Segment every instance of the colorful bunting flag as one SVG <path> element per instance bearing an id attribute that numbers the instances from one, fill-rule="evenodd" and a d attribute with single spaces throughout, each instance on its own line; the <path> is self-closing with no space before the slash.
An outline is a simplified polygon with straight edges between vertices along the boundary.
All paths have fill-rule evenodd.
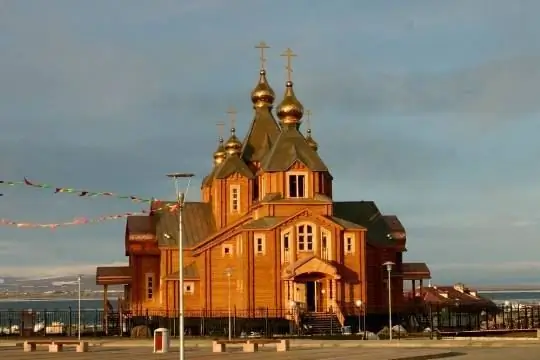
<path id="1" fill-rule="evenodd" d="M 63 193 L 68 193 L 75 194 L 81 197 L 91 197 L 104 196 L 130 200 L 137 203 L 149 203 L 154 200 L 131 195 L 124 195 L 118 194 L 111 192 L 106 192 L 92 191 L 72 188 L 60 187 L 49 184 L 32 181 L 25 177 L 23 181 L 6 181 L 0 180 L 0 184 L 11 186 L 22 185 L 36 188 L 45 189 L 52 189 L 54 194 Z"/>
<path id="2" fill-rule="evenodd" d="M 61 227 L 92 224 L 99 223 L 111 220 L 123 219 L 130 216 L 145 215 L 149 215 L 150 211 L 148 210 L 143 210 L 139 212 L 129 212 L 117 214 L 103 216 L 95 218 L 91 218 L 81 217 L 73 219 L 69 221 L 57 223 L 37 223 L 16 221 L 7 219 L 0 219 L 0 226 L 13 226 L 19 228 L 42 228 L 55 229 Z M 157 209 L 152 209 L 151 212 L 168 211 L 174 212 L 178 207 L 177 203 L 170 205 L 166 205 Z"/>
<path id="3" fill-rule="evenodd" d="M 0 185 L 15 186 L 20 185 L 43 189 L 52 189 L 54 194 L 63 193 L 68 193 L 75 194 L 81 197 L 88 197 L 107 196 L 122 199 L 127 199 L 137 203 L 151 203 L 151 209 L 138 212 L 130 212 L 118 214 L 102 216 L 97 218 L 76 218 L 67 222 L 55 223 L 36 223 L 15 221 L 7 219 L 0 219 L 0 226 L 13 226 L 19 228 L 42 228 L 55 229 L 61 227 L 90 224 L 98 223 L 106 221 L 127 218 L 128 216 L 143 215 L 147 215 L 153 212 L 168 211 L 173 212 L 180 206 L 176 203 L 169 203 L 154 199 L 148 199 L 130 195 L 121 195 L 111 192 L 102 192 L 83 190 L 72 188 L 58 187 L 48 184 L 31 181 L 25 177 L 23 181 L 8 181 L 0 180 Z M 0 193 L 0 196 L 5 195 Z"/>

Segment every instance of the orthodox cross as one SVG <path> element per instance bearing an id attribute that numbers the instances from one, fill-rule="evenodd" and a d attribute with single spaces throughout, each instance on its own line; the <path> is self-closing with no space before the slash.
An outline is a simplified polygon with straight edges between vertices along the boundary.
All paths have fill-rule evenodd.
<path id="1" fill-rule="evenodd" d="M 306 118 L 309 131 L 310 129 L 311 131 L 311 117 L 312 113 L 311 110 L 307 109 L 305 113 L 306 113 Z"/>
<path id="2" fill-rule="evenodd" d="M 227 115 L 228 113 L 229 117 L 231 125 L 231 129 L 234 129 L 235 127 L 237 111 L 233 108 L 235 107 L 231 107 L 227 110 Z"/>
<path id="3" fill-rule="evenodd" d="M 223 122 L 218 122 L 216 125 L 218 129 L 219 138 L 222 139 L 223 139 L 224 133 L 224 129 L 225 123 Z"/>
<path id="4" fill-rule="evenodd" d="M 289 48 L 287 48 L 283 54 L 280 55 L 286 57 L 287 57 L 287 64 L 285 68 L 286 68 L 287 72 L 287 79 L 288 81 L 292 81 L 292 71 L 293 73 L 292 64 L 292 58 L 298 56 Z"/>
<path id="5" fill-rule="evenodd" d="M 265 64 L 267 59 L 266 59 L 264 55 L 265 49 L 269 49 L 270 47 L 263 41 L 262 41 L 257 45 L 254 47 L 260 50 L 260 57 L 261 65 L 261 69 L 265 70 Z"/>

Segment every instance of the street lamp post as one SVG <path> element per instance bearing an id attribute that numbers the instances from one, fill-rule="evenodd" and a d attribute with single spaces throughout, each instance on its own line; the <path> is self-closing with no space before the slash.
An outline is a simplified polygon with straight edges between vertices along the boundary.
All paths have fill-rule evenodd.
<path id="1" fill-rule="evenodd" d="M 364 309 L 362 300 L 358 299 L 355 303 L 358 308 L 359 311 L 358 316 L 358 326 L 359 330 L 358 332 L 363 334 L 362 337 L 364 341 L 367 338 L 365 337 L 366 331 L 366 315 Z"/>
<path id="2" fill-rule="evenodd" d="M 392 300 L 391 279 L 391 274 L 392 268 L 395 264 L 392 262 L 388 261 L 383 264 L 386 268 L 386 269 L 388 276 L 388 300 L 389 322 L 389 340 L 392 341 L 392 337 L 393 333 L 392 328 Z"/>
<path id="3" fill-rule="evenodd" d="M 77 279 L 78 287 L 78 339 L 80 342 L 81 338 L 81 277 L 82 279 L 81 275 L 78 275 Z"/>
<path id="4" fill-rule="evenodd" d="M 174 179 L 175 191 L 175 196 L 177 197 L 178 213 L 178 234 L 177 238 L 178 242 L 179 278 L 179 293 L 178 297 L 179 301 L 178 307 L 179 311 L 179 359 L 184 360 L 185 355 L 184 348 L 184 305 L 183 290 L 184 286 L 183 259 L 183 240 L 182 219 L 182 215 L 185 197 L 189 189 L 191 180 L 195 175 L 191 173 L 171 173 L 166 176 L 173 179 Z M 187 183 L 185 192 L 181 192 L 179 189 L 179 182 L 183 179 L 187 179 Z"/>
<path id="5" fill-rule="evenodd" d="M 290 328 L 291 335 L 295 332 L 294 329 L 296 322 L 296 307 L 297 305 L 295 301 L 290 299 L 289 304 L 292 319 L 291 320 L 291 330 Z"/>
<path id="6" fill-rule="evenodd" d="M 225 274 L 227 278 L 228 286 L 228 340 L 232 342 L 232 321 L 231 300 L 231 283 L 232 269 L 233 268 L 229 267 L 225 269 Z"/>

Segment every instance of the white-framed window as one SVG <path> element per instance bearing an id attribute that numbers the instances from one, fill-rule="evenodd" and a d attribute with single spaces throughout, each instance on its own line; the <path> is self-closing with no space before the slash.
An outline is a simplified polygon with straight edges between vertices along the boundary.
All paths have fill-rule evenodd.
<path id="1" fill-rule="evenodd" d="M 231 213 L 236 213 L 240 212 L 240 186 L 238 185 L 231 185 L 230 188 L 230 205 Z"/>
<path id="2" fill-rule="evenodd" d="M 152 300 L 154 297 L 154 279 L 155 281 L 154 273 L 146 273 L 145 276 L 146 296 L 147 301 L 148 300 Z"/>
<path id="3" fill-rule="evenodd" d="M 302 224 L 297 226 L 297 249 L 299 252 L 306 251 L 313 251 L 313 225 L 307 224 Z"/>
<path id="4" fill-rule="evenodd" d="M 256 254 L 259 255 L 264 255 L 266 252 L 265 235 L 263 234 L 255 234 L 254 238 L 255 240 L 254 249 Z"/>
<path id="5" fill-rule="evenodd" d="M 233 254 L 233 249 L 232 245 L 228 244 L 223 244 L 222 247 L 222 256 L 225 257 L 232 256 Z"/>
<path id="6" fill-rule="evenodd" d="M 321 249 L 321 258 L 325 260 L 329 260 L 330 254 L 330 234 L 327 230 L 323 229 L 321 229 L 320 237 Z"/>
<path id="7" fill-rule="evenodd" d="M 194 283 L 192 282 L 184 282 L 184 294 L 194 294 Z"/>
<path id="8" fill-rule="evenodd" d="M 344 250 L 345 254 L 353 254 L 354 252 L 354 235 L 350 234 L 345 234 L 344 239 Z"/>
<path id="9" fill-rule="evenodd" d="M 307 196 L 306 181 L 307 177 L 305 173 L 289 173 L 287 177 L 288 187 L 288 196 L 291 198 L 303 198 Z"/>

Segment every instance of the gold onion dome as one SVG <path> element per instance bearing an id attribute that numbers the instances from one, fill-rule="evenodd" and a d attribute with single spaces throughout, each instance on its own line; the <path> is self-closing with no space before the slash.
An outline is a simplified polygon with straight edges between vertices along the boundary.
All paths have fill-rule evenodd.
<path id="1" fill-rule="evenodd" d="M 226 157 L 227 153 L 225 148 L 224 145 L 224 140 L 221 136 L 219 139 L 219 143 L 218 147 L 214 153 L 213 154 L 214 162 L 216 165 L 221 164 Z"/>
<path id="2" fill-rule="evenodd" d="M 313 139 L 312 134 L 312 132 L 310 128 L 309 130 L 308 128 L 307 133 L 306 141 L 311 148 L 316 151 L 318 150 L 318 146 L 317 142 Z"/>
<path id="3" fill-rule="evenodd" d="M 258 83 L 251 93 L 251 98 L 252 102 L 255 107 L 271 106 L 275 99 L 275 94 L 273 90 L 270 86 L 266 78 L 266 72 L 264 69 L 260 69 L 260 76 Z"/>
<path id="4" fill-rule="evenodd" d="M 229 139 L 227 141 L 225 145 L 225 149 L 228 155 L 235 155 L 240 153 L 242 148 L 242 144 L 235 134 L 235 128 L 231 128 L 231 135 Z"/>
<path id="5" fill-rule="evenodd" d="M 283 99 L 276 109 L 276 112 L 283 125 L 294 125 L 298 126 L 302 118 L 304 113 L 304 109 L 303 105 L 299 102 L 294 93 L 293 89 L 293 85 L 292 81 L 287 81 L 285 94 Z"/>

